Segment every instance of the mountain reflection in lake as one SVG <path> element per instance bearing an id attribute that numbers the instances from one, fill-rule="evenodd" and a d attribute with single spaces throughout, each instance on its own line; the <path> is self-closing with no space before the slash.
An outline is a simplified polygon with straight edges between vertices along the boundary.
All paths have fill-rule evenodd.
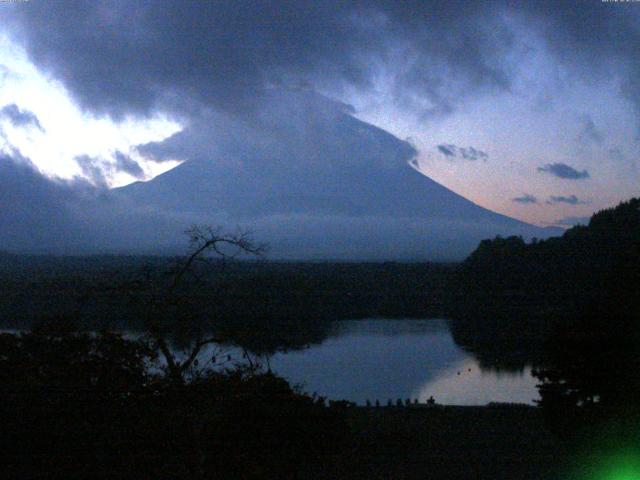
<path id="1" fill-rule="evenodd" d="M 455 344 L 445 320 L 381 320 L 336 321 L 331 325 L 328 337 L 320 344 L 312 345 L 305 349 L 274 354 L 269 361 L 271 369 L 294 383 L 300 384 L 305 392 L 315 392 L 330 399 L 345 399 L 364 404 L 368 398 L 373 403 L 377 398 L 383 405 L 390 399 L 418 398 L 422 402 L 432 395 L 439 404 L 480 405 L 492 402 L 532 403 L 539 397 L 529 365 L 517 371 L 481 368 L 479 361 Z"/>

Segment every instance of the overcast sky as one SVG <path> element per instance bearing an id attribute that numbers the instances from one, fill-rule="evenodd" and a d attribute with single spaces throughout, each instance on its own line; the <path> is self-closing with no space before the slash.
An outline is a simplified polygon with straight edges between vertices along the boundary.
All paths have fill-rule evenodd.
<path id="1" fill-rule="evenodd" d="M 251 119 L 248 123 L 270 122 L 257 106 L 269 91 L 290 89 L 316 92 L 344 104 L 344 110 L 409 142 L 417 150 L 416 161 L 426 175 L 484 207 L 539 225 L 575 223 L 594 211 L 639 194 L 640 88 L 640 2 L 582 1 L 330 1 L 168 1 L 138 2 L 113 0 L 97 2 L 34 0 L 0 2 L 0 147 L 5 156 L 28 158 L 46 175 L 69 179 L 81 177 L 100 187 L 118 186 L 157 175 L 192 157 L 195 147 L 174 141 L 160 159 L 149 154 L 148 144 L 157 145 L 182 131 L 189 131 L 187 138 L 209 149 L 225 142 L 231 134 L 210 118 Z"/>

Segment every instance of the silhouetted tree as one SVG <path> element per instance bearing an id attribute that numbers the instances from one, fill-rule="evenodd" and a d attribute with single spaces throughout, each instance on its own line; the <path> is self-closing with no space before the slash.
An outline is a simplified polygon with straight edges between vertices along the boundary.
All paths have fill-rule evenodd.
<path id="1" fill-rule="evenodd" d="M 91 335 L 44 329 L 30 333 L 0 335 L 0 437 L 3 447 L 2 478 L 171 478 L 182 479 L 205 478 L 250 478 L 267 471 L 271 478 L 309 478 L 305 474 L 324 467 L 350 437 L 339 411 L 327 408 L 315 398 L 298 393 L 283 379 L 271 373 L 258 373 L 242 367 L 225 371 L 210 371 L 207 375 L 189 379 L 179 388 L 164 376 L 151 374 L 148 365 L 156 353 L 141 340 L 129 340 L 114 334 Z"/>
<path id="2" fill-rule="evenodd" d="M 190 251 L 178 264 L 172 273 L 170 283 L 156 295 L 152 297 L 145 316 L 145 326 L 164 358 L 169 375 L 175 383 L 180 384 L 184 383 L 184 375 L 196 363 L 198 356 L 204 347 L 213 343 L 220 343 L 221 339 L 214 336 L 206 336 L 201 328 L 191 329 L 195 334 L 190 346 L 184 358 L 180 359 L 172 351 L 168 342 L 166 328 L 161 321 L 169 307 L 174 306 L 178 303 L 181 295 L 184 297 L 186 287 L 186 297 L 190 295 L 189 288 L 185 281 L 187 276 L 191 275 L 200 287 L 204 280 L 198 275 L 195 267 L 198 262 L 205 260 L 212 254 L 219 260 L 229 260 L 234 259 L 241 255 L 249 255 L 260 256 L 266 251 L 266 244 L 255 243 L 248 231 L 239 231 L 235 233 L 224 233 L 221 228 L 213 228 L 209 226 L 194 226 L 185 232 L 189 237 Z"/>
<path id="3" fill-rule="evenodd" d="M 534 375 L 539 379 L 540 404 L 552 429 L 559 435 L 566 438 L 587 438 L 599 435 L 615 435 L 619 442 L 640 442 L 640 359 L 637 353 L 640 342 L 640 315 L 628 309 L 630 301 L 622 305 L 614 305 L 609 302 L 588 303 L 584 310 L 558 327 L 554 336 L 548 340 L 548 362 L 544 367 L 534 371 Z"/>

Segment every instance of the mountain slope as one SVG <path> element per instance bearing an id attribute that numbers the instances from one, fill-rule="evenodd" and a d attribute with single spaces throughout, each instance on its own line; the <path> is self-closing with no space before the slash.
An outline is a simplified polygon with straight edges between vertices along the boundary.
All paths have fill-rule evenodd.
<path id="1" fill-rule="evenodd" d="M 516 235 L 544 237 L 558 233 L 555 229 L 542 229 L 487 210 L 456 194 L 417 171 L 410 163 L 417 152 L 409 144 L 336 108 L 329 108 L 312 100 L 298 98 L 295 107 L 284 115 L 270 116 L 266 126 L 244 123 L 223 126 L 228 134 L 222 142 L 210 143 L 202 139 L 197 126 L 182 132 L 162 143 L 143 147 L 143 151 L 160 159 L 170 157 L 178 151 L 189 151 L 189 159 L 176 168 L 147 182 L 139 182 L 117 190 L 118 195 L 140 205 L 149 205 L 170 215 L 188 217 L 207 223 L 239 224 L 253 229 L 258 237 L 271 243 L 272 256 L 283 258 L 404 259 L 458 259 L 469 253 L 481 239 L 498 235 Z M 207 126 L 215 131 L 217 122 L 211 121 Z"/>

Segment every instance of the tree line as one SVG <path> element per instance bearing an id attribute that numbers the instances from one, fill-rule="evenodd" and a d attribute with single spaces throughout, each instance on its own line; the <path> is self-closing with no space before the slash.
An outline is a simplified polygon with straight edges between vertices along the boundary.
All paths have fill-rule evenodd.
<path id="1" fill-rule="evenodd" d="M 463 342 L 497 346 L 533 344 L 545 350 L 545 362 L 534 372 L 540 381 L 541 404 L 556 432 L 564 436 L 593 437 L 596 427 L 603 431 L 614 428 L 619 439 L 627 438 L 640 439 L 640 358 L 637 353 L 640 343 L 640 198 L 634 198 L 615 207 L 594 213 L 587 225 L 574 226 L 560 237 L 526 242 L 520 237 L 498 238 L 482 241 L 478 247 L 459 267 L 450 289 L 450 308 L 456 318 L 458 332 Z"/>

